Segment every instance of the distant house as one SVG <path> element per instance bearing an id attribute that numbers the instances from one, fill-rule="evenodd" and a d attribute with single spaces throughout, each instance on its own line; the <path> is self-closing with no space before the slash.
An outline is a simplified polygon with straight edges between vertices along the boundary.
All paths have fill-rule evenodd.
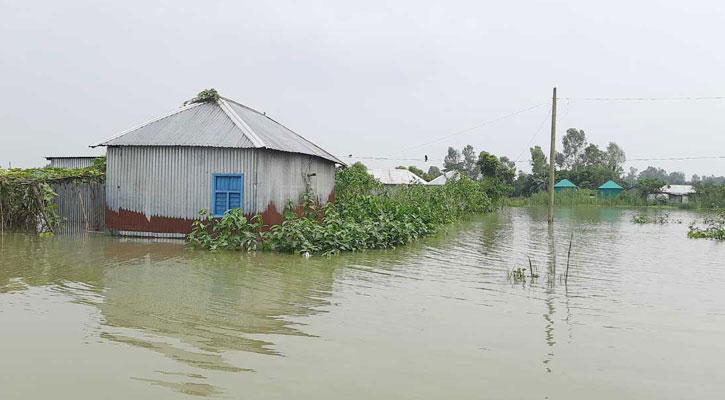
<path id="1" fill-rule="evenodd" d="M 100 156 L 49 156 L 44 158 L 49 161 L 48 167 L 60 168 L 79 169 L 89 167 L 93 165 L 93 161 Z"/>
<path id="2" fill-rule="evenodd" d="M 444 172 L 443 174 L 428 182 L 428 185 L 439 186 L 445 185 L 450 179 L 456 179 L 460 174 L 460 172 L 455 170 L 451 170 L 451 171 Z"/>
<path id="3" fill-rule="evenodd" d="M 368 172 L 377 180 L 385 186 L 394 186 L 416 184 L 427 185 L 426 181 L 417 175 L 406 169 L 369 169 Z"/>
<path id="4" fill-rule="evenodd" d="M 660 190 L 660 194 L 666 196 L 668 201 L 672 204 L 687 204 L 689 201 L 691 196 L 695 194 L 695 188 L 691 185 L 665 185 Z"/>
<path id="5" fill-rule="evenodd" d="M 262 113 L 226 98 L 186 105 L 94 145 L 107 147 L 107 166 L 105 219 L 107 228 L 123 236 L 182 237 L 191 230 L 193 221 L 199 217 L 199 211 L 204 209 L 219 218 L 231 209 L 240 208 L 245 215 L 261 214 L 266 225 L 281 224 L 283 210 L 288 203 L 297 204 L 308 187 L 320 205 L 334 200 L 335 166 L 344 163 L 328 152 Z"/>
<path id="6" fill-rule="evenodd" d="M 624 188 L 618 184 L 611 180 L 605 183 L 598 188 L 599 196 L 605 198 L 616 196 L 623 192 Z"/>
<path id="7" fill-rule="evenodd" d="M 554 188 L 555 192 L 573 191 L 577 190 L 577 186 L 573 183 L 567 179 L 563 179 L 554 185 Z"/>

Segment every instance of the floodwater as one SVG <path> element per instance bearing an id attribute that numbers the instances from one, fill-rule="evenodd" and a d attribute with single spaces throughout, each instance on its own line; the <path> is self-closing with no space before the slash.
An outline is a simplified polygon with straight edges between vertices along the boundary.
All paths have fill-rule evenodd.
<path id="1" fill-rule="evenodd" d="M 512 208 L 457 225 L 442 234 L 399 249 L 326 258 L 285 255 L 195 251 L 173 242 L 158 243 L 97 236 L 44 238 L 8 232 L 0 240 L 0 399 L 170 399 L 204 397 L 259 399 L 651 399 L 722 399 L 725 387 L 725 243 L 686 239 L 687 224 L 698 215 L 680 210 L 670 213 L 683 224 L 637 225 L 630 222 L 633 211 L 590 207 L 558 210 L 554 230 L 547 229 L 545 209 Z M 512 268 L 527 267 L 529 256 L 538 278 L 521 283 L 509 277 Z M 573 237 L 568 278 L 564 281 L 571 233 Z"/>

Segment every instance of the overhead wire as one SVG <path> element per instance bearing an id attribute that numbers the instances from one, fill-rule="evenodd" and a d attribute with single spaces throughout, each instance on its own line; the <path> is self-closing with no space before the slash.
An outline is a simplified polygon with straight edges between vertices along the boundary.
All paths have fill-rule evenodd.
<path id="1" fill-rule="evenodd" d="M 470 127 L 430 141 L 405 149 L 392 153 L 388 155 L 390 157 L 402 153 L 417 149 L 464 133 L 487 126 L 488 125 L 510 118 L 523 113 L 529 111 L 547 104 L 548 103 L 540 103 L 533 106 L 490 120 L 484 122 L 475 126 Z"/>
<path id="2" fill-rule="evenodd" d="M 452 133 L 424 143 L 392 153 L 387 156 L 352 156 L 352 154 L 345 156 L 338 156 L 338 158 L 349 158 L 361 160 L 417 161 L 443 161 L 443 159 L 423 157 L 415 158 L 392 157 L 395 155 L 421 148 L 440 141 L 478 129 L 489 125 L 515 116 L 540 107 L 548 103 L 543 102 L 517 111 Z M 562 117 L 558 119 L 560 121 L 567 117 L 571 108 L 569 102 L 572 101 L 633 101 L 637 102 L 656 101 L 690 101 L 713 100 L 725 100 L 725 96 L 703 96 L 699 97 L 558 97 L 557 100 L 567 100 L 566 112 Z M 725 159 L 725 156 L 697 156 L 693 157 L 665 157 L 643 158 L 631 158 L 625 162 L 642 161 L 677 161 L 711 159 Z M 527 149 L 540 133 L 542 128 L 551 115 L 551 108 L 538 127 L 526 146 Z M 515 162 L 525 162 L 530 160 L 519 160 L 526 150 L 525 148 L 516 158 Z"/>

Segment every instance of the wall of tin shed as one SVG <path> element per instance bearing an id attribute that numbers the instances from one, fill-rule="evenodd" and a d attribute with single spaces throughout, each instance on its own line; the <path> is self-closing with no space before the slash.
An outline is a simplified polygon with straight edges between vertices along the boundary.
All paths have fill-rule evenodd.
<path id="1" fill-rule="evenodd" d="M 61 233 L 77 233 L 86 231 L 86 221 L 87 219 L 89 231 L 103 231 L 105 227 L 105 184 L 102 182 L 77 182 L 58 181 L 50 183 L 50 185 L 57 195 L 53 200 L 57 207 L 58 214 L 63 220 L 62 224 L 58 227 L 57 231 Z"/>
<path id="2" fill-rule="evenodd" d="M 55 158 L 49 160 L 49 166 L 51 167 L 64 168 L 79 169 L 88 167 L 92 166 L 93 159 L 89 158 Z"/>
<path id="3" fill-rule="evenodd" d="M 293 153 L 287 153 L 275 151 L 264 150 L 259 153 L 258 161 L 257 212 L 271 211 L 271 206 L 279 213 L 283 212 L 288 200 L 298 203 L 305 190 L 305 177 L 310 174 L 316 175 L 309 177 L 312 190 L 316 197 L 319 204 L 325 205 L 334 191 L 335 177 L 335 167 L 333 163 L 318 157 Z M 268 222 L 277 223 L 280 221 L 272 219 Z M 265 222 L 269 219 L 265 214 Z"/>
<path id="4" fill-rule="evenodd" d="M 268 224 L 277 222 L 287 200 L 297 201 L 304 192 L 303 173 L 317 173 L 311 180 L 314 190 L 323 205 L 334 189 L 334 164 L 316 157 L 258 149 L 184 147 L 136 146 L 110 146 L 107 152 L 106 224 L 108 228 L 129 235 L 138 232 L 144 236 L 178 236 L 189 231 L 193 220 L 198 218 L 199 209 L 211 209 L 212 195 L 212 173 L 244 173 L 244 212 L 249 215 L 263 213 Z"/>

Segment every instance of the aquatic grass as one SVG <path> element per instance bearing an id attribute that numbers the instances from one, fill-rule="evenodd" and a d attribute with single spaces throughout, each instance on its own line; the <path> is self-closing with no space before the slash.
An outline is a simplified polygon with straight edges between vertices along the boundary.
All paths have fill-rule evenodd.
<path id="1" fill-rule="evenodd" d="M 700 227 L 694 222 L 689 226 L 688 237 L 696 239 L 701 238 L 719 240 L 725 240 L 725 211 L 722 210 L 703 219 L 704 227 Z"/>
<path id="2" fill-rule="evenodd" d="M 671 219 L 669 213 L 665 213 L 660 215 L 636 214 L 631 217 L 631 222 L 637 224 L 657 224 L 676 223 L 678 224 L 682 223 L 682 220 L 676 219 Z"/>

